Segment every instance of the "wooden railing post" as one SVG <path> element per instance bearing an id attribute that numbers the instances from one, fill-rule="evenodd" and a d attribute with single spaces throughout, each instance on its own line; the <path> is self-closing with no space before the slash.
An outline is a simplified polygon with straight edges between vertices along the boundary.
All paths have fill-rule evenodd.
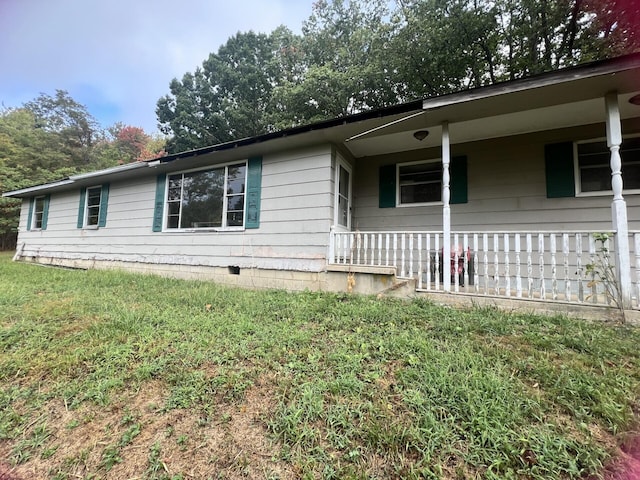
<path id="1" fill-rule="evenodd" d="M 336 254 L 335 249 L 335 231 L 333 226 L 331 226 L 330 233 L 329 246 L 328 259 L 328 263 L 331 264 L 337 263 L 335 261 Z"/>
<path id="2" fill-rule="evenodd" d="M 450 200 L 450 173 L 449 169 L 450 163 L 450 143 L 448 122 L 442 122 L 442 163 L 443 167 L 442 178 L 443 225 L 443 252 L 442 257 L 443 279 L 443 288 L 445 292 L 451 292 L 451 272 L 445 270 L 450 270 L 451 252 L 451 223 Z"/>
<path id="3" fill-rule="evenodd" d="M 628 233 L 627 208 L 622 194 L 623 188 L 623 183 L 619 150 L 622 142 L 622 132 L 617 92 L 609 92 L 605 98 L 607 144 L 611 152 L 610 164 L 612 177 L 611 181 L 613 194 L 612 209 L 612 221 L 615 232 L 615 243 L 616 273 L 620 291 L 623 308 L 631 308 L 631 269 Z"/>

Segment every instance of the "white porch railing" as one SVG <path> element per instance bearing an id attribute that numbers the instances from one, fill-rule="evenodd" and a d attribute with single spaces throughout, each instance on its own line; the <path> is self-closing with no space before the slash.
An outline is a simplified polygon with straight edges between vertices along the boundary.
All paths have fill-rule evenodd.
<path id="1" fill-rule="evenodd" d="M 602 262 L 614 263 L 613 239 L 600 242 L 596 233 L 585 231 L 560 232 L 556 231 L 530 232 L 493 231 L 489 232 L 455 232 L 451 234 L 451 259 L 447 262 L 442 259 L 443 232 L 439 231 L 357 231 L 355 232 L 331 232 L 328 263 L 363 266 L 395 266 L 398 278 L 415 278 L 418 291 L 443 291 L 443 275 L 450 274 L 451 292 L 469 294 L 607 305 L 614 302 L 606 292 L 606 285 L 589 272 L 588 264 L 602 269 Z M 632 308 L 639 308 L 640 290 L 640 232 L 631 232 L 630 242 L 632 265 Z"/>

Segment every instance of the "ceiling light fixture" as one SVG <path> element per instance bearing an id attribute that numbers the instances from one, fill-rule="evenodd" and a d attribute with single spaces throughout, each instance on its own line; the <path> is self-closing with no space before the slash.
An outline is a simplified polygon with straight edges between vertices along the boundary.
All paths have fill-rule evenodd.
<path id="1" fill-rule="evenodd" d="M 419 141 L 421 141 L 425 139 L 429 134 L 430 133 L 426 130 L 420 130 L 413 133 L 414 138 L 415 138 Z"/>
<path id="2" fill-rule="evenodd" d="M 633 96 L 628 100 L 629 102 L 630 103 L 634 105 L 640 106 L 640 94 L 637 94 Z"/>

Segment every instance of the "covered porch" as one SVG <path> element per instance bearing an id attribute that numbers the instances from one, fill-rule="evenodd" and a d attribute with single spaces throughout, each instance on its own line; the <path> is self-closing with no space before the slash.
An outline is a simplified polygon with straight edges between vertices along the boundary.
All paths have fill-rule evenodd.
<path id="1" fill-rule="evenodd" d="M 450 232 L 450 262 L 443 261 L 445 239 L 442 231 L 371 231 L 341 232 L 331 231 L 329 264 L 359 267 L 394 267 L 397 278 L 414 280 L 417 292 L 444 292 L 470 295 L 617 307 L 640 309 L 640 231 L 629 232 L 629 257 L 634 260 L 627 273 L 630 280 L 628 303 L 623 303 L 622 292 L 616 274 L 615 234 L 583 231 L 565 232 Z"/>
<path id="2" fill-rule="evenodd" d="M 336 175 L 335 223 L 330 234 L 327 263 L 357 270 L 392 268 L 397 278 L 413 280 L 416 291 L 495 298 L 640 309 L 640 148 L 640 93 L 636 80 L 640 71 L 640 59 L 633 57 L 618 65 L 605 65 L 543 76 L 425 100 L 422 110 L 352 135 L 343 142 L 350 168 L 347 176 Z M 413 168 L 421 163 L 437 163 L 438 172 Z M 356 181 L 347 185 L 352 171 Z"/>

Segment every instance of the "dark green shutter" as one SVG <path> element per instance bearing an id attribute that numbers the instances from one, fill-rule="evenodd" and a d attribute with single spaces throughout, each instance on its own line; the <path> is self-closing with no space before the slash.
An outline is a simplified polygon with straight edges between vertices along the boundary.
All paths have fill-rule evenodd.
<path id="1" fill-rule="evenodd" d="M 245 209 L 246 213 L 245 228 L 250 229 L 259 228 L 260 218 L 261 192 L 262 164 L 262 157 L 251 157 L 248 161 L 246 196 L 246 205 Z"/>
<path id="2" fill-rule="evenodd" d="M 379 170 L 379 208 L 392 208 L 396 206 L 396 164 L 381 166 Z"/>
<path id="3" fill-rule="evenodd" d="M 84 224 L 84 213 L 86 197 L 86 188 L 82 188 L 80 192 L 80 197 L 78 213 L 77 224 L 77 228 L 83 228 Z"/>
<path id="4" fill-rule="evenodd" d="M 546 188 L 547 198 L 575 197 L 575 177 L 573 153 L 573 142 L 564 142 L 561 143 L 545 145 L 545 166 Z"/>
<path id="5" fill-rule="evenodd" d="M 163 223 L 163 215 L 165 195 L 166 178 L 166 174 L 161 174 L 157 176 L 156 189 L 155 202 L 153 222 L 153 228 L 152 226 L 154 232 L 161 232 Z"/>
<path id="6" fill-rule="evenodd" d="M 468 202 L 467 187 L 468 180 L 467 173 L 467 156 L 458 156 L 451 159 L 450 172 L 450 177 L 451 181 L 450 186 L 450 204 L 460 204 Z"/>
<path id="7" fill-rule="evenodd" d="M 44 230 L 47 228 L 48 217 L 48 213 L 50 200 L 50 195 L 46 195 L 44 198 L 43 212 L 42 217 L 41 229 Z"/>
<path id="8" fill-rule="evenodd" d="M 32 221 L 34 206 L 34 199 L 32 196 L 29 200 L 28 218 L 27 221 L 27 230 L 31 230 L 32 226 Z"/>
<path id="9" fill-rule="evenodd" d="M 108 206 L 109 188 L 109 184 L 102 184 L 101 191 L 100 208 L 99 212 L 98 227 L 106 227 L 106 222 Z"/>

